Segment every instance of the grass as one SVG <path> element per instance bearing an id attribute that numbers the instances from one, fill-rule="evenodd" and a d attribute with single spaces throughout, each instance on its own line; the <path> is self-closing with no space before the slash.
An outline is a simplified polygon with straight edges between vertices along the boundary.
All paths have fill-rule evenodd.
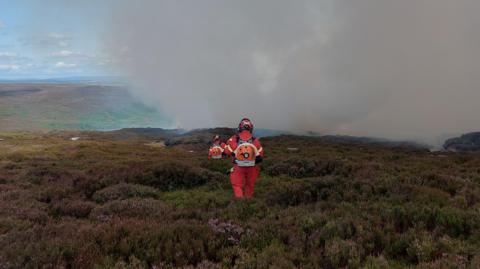
<path id="1" fill-rule="evenodd" d="M 226 172 L 231 165 L 229 160 L 209 161 L 203 151 L 188 152 L 177 148 L 147 146 L 145 140 L 111 141 L 94 138 L 72 141 L 63 133 L 2 133 L 0 145 L 0 245 L 9 247 L 0 248 L 0 268 L 267 268 L 480 268 L 480 154 L 433 153 L 405 148 L 390 148 L 377 146 L 328 144 L 312 138 L 286 136 L 263 139 L 266 156 L 253 200 L 234 200 Z M 299 147 L 299 152 L 288 152 L 285 147 Z"/>

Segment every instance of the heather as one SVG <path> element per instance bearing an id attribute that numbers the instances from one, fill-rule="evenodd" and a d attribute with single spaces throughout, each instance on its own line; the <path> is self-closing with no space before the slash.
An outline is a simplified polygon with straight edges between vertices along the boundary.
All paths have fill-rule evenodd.
<path id="1" fill-rule="evenodd" d="M 5 140 L 0 143 L 0 268 L 296 268 L 480 268 L 480 155 L 473 153 L 434 153 L 413 148 L 349 143 L 336 143 L 308 137 L 282 136 L 263 139 L 266 156 L 253 200 L 234 200 L 226 172 L 230 166 L 229 160 L 211 161 L 206 159 L 205 145 L 160 147 L 152 147 L 143 139 L 111 140 L 90 133 L 87 140 L 71 141 L 66 133 L 56 132 L 47 134 L 25 133 L 6 133 L 1 135 Z"/>

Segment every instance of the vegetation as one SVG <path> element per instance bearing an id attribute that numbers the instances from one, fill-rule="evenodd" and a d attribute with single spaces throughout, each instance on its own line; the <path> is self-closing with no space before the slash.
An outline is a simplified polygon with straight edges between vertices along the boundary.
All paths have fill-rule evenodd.
<path id="1" fill-rule="evenodd" d="M 181 147 L 151 147 L 141 140 L 115 140 L 97 139 L 92 134 L 88 140 L 71 141 L 59 134 L 1 134 L 0 153 L 0 268 L 317 268 L 480 268 L 480 154 L 435 153 L 409 148 L 392 148 L 374 145 L 325 142 L 314 138 L 287 136 L 262 139 L 266 154 L 254 199 L 249 200 L 234 200 L 226 172 L 231 161 L 207 161 L 205 151 L 191 151 Z M 292 152 L 286 148 L 299 148 Z"/>
<path id="2" fill-rule="evenodd" d="M 164 114 L 151 107 L 146 106 L 131 96 L 125 87 L 117 86 L 106 86 L 69 83 L 0 83 L 0 125 L 2 130 L 14 131 L 21 130 L 50 130 L 65 129 L 88 130 L 109 130 L 116 129 L 126 126 L 167 126 L 172 124 Z"/>

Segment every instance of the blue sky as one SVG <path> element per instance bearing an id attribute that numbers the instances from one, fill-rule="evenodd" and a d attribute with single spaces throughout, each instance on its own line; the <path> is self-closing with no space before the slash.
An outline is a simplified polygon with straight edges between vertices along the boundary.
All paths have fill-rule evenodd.
<path id="1" fill-rule="evenodd" d="M 45 0 L 22 0 L 14 1 L 0 0 L 0 79 L 31 78 L 55 78 L 59 77 L 113 75 L 111 65 L 111 59 L 108 58 L 103 45 L 108 23 L 107 10 L 110 1 L 101 3 L 74 3 L 77 1 Z"/>

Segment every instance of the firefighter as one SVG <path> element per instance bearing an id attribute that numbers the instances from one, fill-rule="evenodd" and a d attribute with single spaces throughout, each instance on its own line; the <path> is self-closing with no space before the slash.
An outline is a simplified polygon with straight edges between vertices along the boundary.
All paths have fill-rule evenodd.
<path id="1" fill-rule="evenodd" d="M 225 155 L 224 151 L 226 144 L 222 142 L 218 134 L 213 137 L 212 143 L 209 150 L 209 159 L 222 159 Z"/>
<path id="2" fill-rule="evenodd" d="M 251 198 L 253 195 L 255 183 L 260 171 L 258 164 L 262 162 L 264 154 L 261 144 L 258 138 L 253 137 L 253 123 L 247 118 L 245 118 L 240 121 L 238 128 L 237 133 L 228 140 L 225 149 L 225 154 L 232 157 L 234 166 L 230 174 L 230 178 L 234 194 L 236 198 Z"/>

